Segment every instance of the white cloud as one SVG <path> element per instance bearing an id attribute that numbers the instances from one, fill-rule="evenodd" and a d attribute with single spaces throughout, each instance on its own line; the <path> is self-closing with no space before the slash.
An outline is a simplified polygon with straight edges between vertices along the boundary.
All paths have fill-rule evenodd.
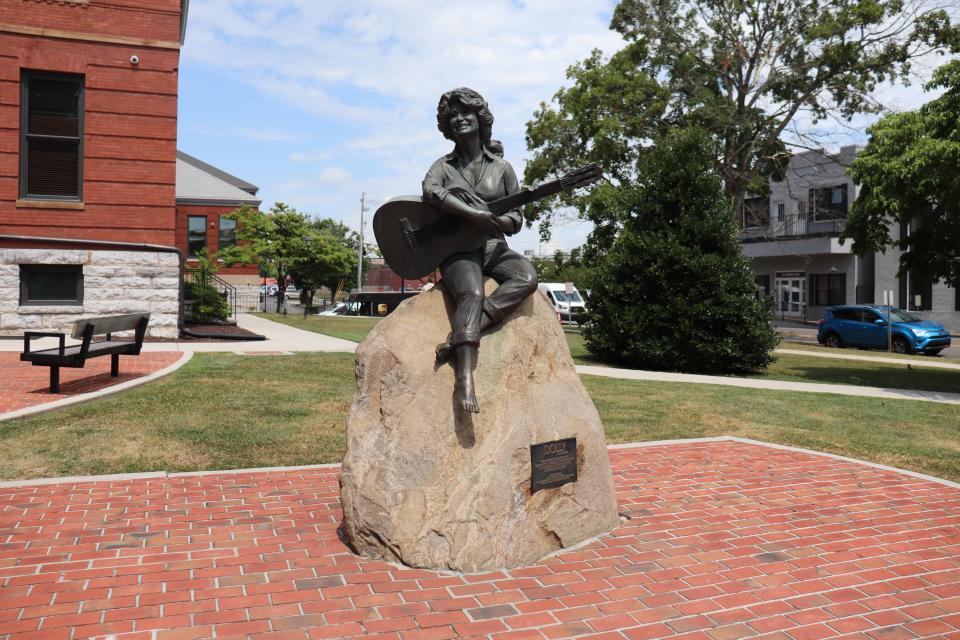
<path id="1" fill-rule="evenodd" d="M 239 138 L 259 142 L 287 142 L 297 140 L 297 137 L 290 133 L 282 131 L 259 129 L 252 127 L 229 128 L 227 127 L 206 127 L 192 126 L 187 129 L 188 132 L 204 136 L 226 138 L 224 137 Z"/>
<path id="2" fill-rule="evenodd" d="M 296 140 L 297 137 L 289 133 L 278 131 L 259 130 L 250 128 L 242 128 L 237 131 L 239 135 L 249 140 L 267 142 L 287 142 Z"/>
<path id="3" fill-rule="evenodd" d="M 488 0 L 482 5 L 435 0 L 358 0 L 347 4 L 312 0 L 192 0 L 182 64 L 208 66 L 293 109 L 317 116 L 318 126 L 326 124 L 346 133 L 345 141 L 288 152 L 291 171 L 298 165 L 341 159 L 347 168 L 328 168 L 312 180 L 300 174 L 260 193 L 302 208 L 329 212 L 343 206 L 344 219 L 358 218 L 360 191 L 379 203 L 399 194 L 416 193 L 428 165 L 452 146 L 436 131 L 435 108 L 441 92 L 459 86 L 470 86 L 485 95 L 496 118 L 493 135 L 504 142 L 507 158 L 522 175 L 525 152 L 524 127 L 541 101 L 547 101 L 566 82 L 565 69 L 598 47 L 609 53 L 623 45 L 620 36 L 607 28 L 615 0 Z M 535 232 L 523 232 L 528 248 L 536 248 Z M 260 131 L 260 123 L 251 123 L 250 131 Z"/>
<path id="4" fill-rule="evenodd" d="M 441 0 L 357 0 L 341 3 L 324 0 L 192 0 L 182 65 L 203 65 L 296 112 L 310 114 L 317 127 L 338 133 L 325 143 L 317 133 L 309 130 L 292 135 L 273 129 L 270 122 L 252 122 L 240 132 L 223 133 L 279 143 L 308 139 L 310 143 L 284 151 L 287 162 L 284 178 L 260 191 L 266 203 L 276 199 L 322 215 L 340 216 L 355 227 L 359 224 L 359 199 L 362 191 L 370 202 L 381 203 L 396 195 L 416 193 L 429 163 L 452 146 L 435 130 L 435 107 L 441 92 L 459 86 L 470 86 L 485 95 L 496 118 L 493 135 L 505 143 L 505 156 L 521 175 L 526 154 L 525 125 L 539 105 L 567 83 L 565 69 L 597 48 L 609 54 L 622 47 L 622 38 L 607 27 L 616 0 L 488 0 L 482 5 Z M 895 110 L 913 108 L 931 98 L 919 88 L 938 60 L 913 65 L 920 79 L 910 87 L 880 87 L 879 98 Z M 819 123 L 827 147 L 865 141 L 864 128 L 875 116 L 857 118 L 852 124 Z M 554 226 L 554 242 L 564 250 L 583 242 L 590 225 L 580 221 Z M 519 248 L 538 249 L 536 231 L 523 230 L 511 244 Z M 338 166 L 314 170 L 335 158 Z M 802 117 L 797 124 L 804 128 L 811 123 Z"/>
<path id="5" fill-rule="evenodd" d="M 327 167 L 320 174 L 319 179 L 322 183 L 332 185 L 341 185 L 349 182 L 352 177 L 351 173 L 339 167 Z"/>
<path id="6" fill-rule="evenodd" d="M 291 153 L 288 157 L 289 161 L 297 163 L 311 163 L 325 161 L 330 159 L 333 155 L 328 151 L 320 150 L 318 151 L 296 151 Z"/>

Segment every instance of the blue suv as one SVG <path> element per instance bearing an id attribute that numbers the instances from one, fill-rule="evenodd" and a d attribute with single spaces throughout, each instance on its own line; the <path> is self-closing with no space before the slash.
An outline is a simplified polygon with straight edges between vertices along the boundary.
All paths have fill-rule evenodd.
<path id="1" fill-rule="evenodd" d="M 888 330 L 887 321 L 887 307 L 863 305 L 830 307 L 819 324 L 818 342 L 829 347 L 849 347 L 887 349 Z M 951 344 L 950 332 L 941 324 L 920 318 L 908 312 L 893 307 L 890 311 L 891 317 L 892 351 L 899 353 L 911 353 L 918 352 L 934 356 Z"/>

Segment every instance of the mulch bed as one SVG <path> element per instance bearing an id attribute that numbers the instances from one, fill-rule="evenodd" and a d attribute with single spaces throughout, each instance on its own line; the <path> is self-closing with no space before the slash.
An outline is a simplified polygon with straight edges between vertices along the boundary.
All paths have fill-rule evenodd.
<path id="1" fill-rule="evenodd" d="M 213 336 L 226 335 L 244 337 L 254 340 L 262 339 L 260 335 L 234 325 L 208 324 L 186 324 L 184 328 L 203 337 L 192 336 L 183 334 L 177 338 L 153 337 L 148 336 L 143 339 L 145 343 L 206 342 L 235 342 L 240 340 L 234 339 L 221 339 Z M 113 336 L 112 341 L 127 342 L 134 340 L 132 335 L 125 336 Z M 96 342 L 105 340 L 105 337 L 97 337 L 92 341 Z"/>
<path id="2" fill-rule="evenodd" d="M 241 337 L 246 337 L 252 340 L 262 338 L 257 334 L 235 325 L 207 324 L 186 324 L 185 328 L 194 334 L 216 336 L 227 335 Z M 223 340 L 212 337 L 200 337 L 184 335 L 178 340 L 183 341 L 233 341 L 231 340 Z"/>

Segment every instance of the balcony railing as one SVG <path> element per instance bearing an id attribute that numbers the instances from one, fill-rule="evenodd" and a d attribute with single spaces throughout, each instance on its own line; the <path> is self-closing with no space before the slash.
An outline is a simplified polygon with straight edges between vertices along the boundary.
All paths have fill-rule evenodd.
<path id="1" fill-rule="evenodd" d="M 793 214 L 780 219 L 773 218 L 766 225 L 746 226 L 742 227 L 739 234 L 740 242 L 759 242 L 790 238 L 815 237 L 832 237 L 839 236 L 843 229 L 846 222 L 846 217 L 826 219 L 809 215 Z"/>

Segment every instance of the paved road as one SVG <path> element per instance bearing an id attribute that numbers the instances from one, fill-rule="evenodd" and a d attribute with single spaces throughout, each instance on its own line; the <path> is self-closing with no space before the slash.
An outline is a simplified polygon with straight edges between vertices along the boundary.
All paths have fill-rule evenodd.
<path id="1" fill-rule="evenodd" d="M 777 329 L 785 341 L 799 342 L 804 343 L 817 344 L 817 328 L 796 323 L 784 322 L 776 322 Z M 954 337 L 952 341 L 953 346 L 943 351 L 937 356 L 930 358 L 945 357 L 951 357 L 960 358 L 960 339 Z M 865 351 L 850 349 L 844 350 L 845 351 L 854 353 L 865 354 L 871 353 L 882 354 L 882 351 Z"/>

